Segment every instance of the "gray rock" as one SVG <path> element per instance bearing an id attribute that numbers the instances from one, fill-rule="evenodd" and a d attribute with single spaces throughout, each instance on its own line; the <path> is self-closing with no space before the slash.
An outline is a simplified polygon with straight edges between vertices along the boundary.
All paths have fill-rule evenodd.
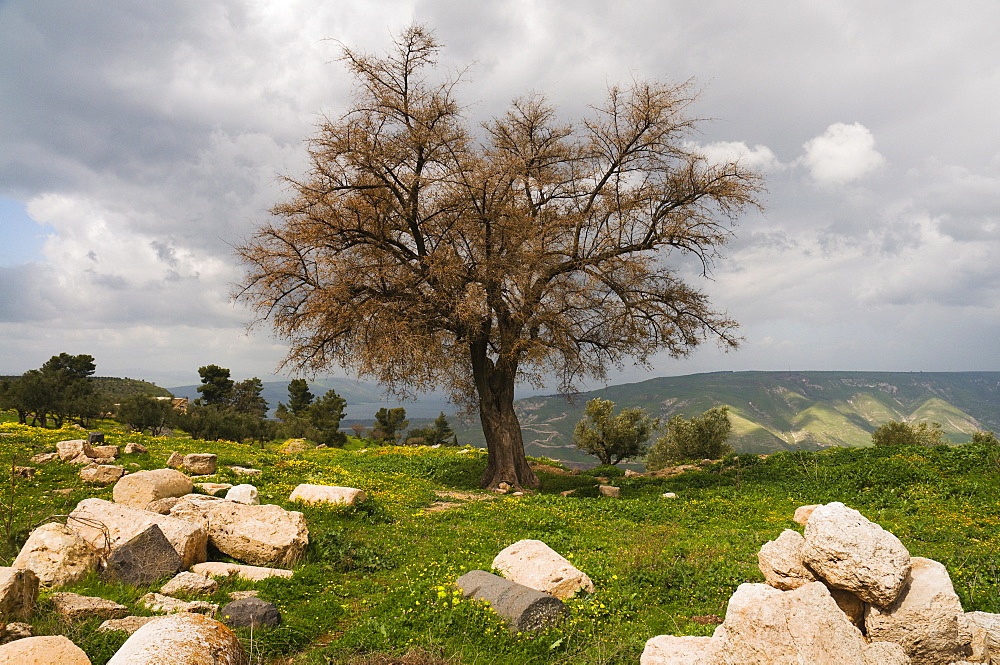
<path id="1" fill-rule="evenodd" d="M 221 608 L 221 620 L 231 628 L 240 627 L 265 628 L 279 626 L 281 622 L 281 615 L 276 605 L 256 597 L 247 597 L 230 602 Z"/>
<path id="2" fill-rule="evenodd" d="M 147 528 L 113 550 L 107 560 L 104 575 L 108 579 L 134 585 L 148 584 L 166 575 L 175 574 L 183 568 L 183 561 L 157 524 L 151 524 Z"/>
<path id="3" fill-rule="evenodd" d="M 481 570 L 473 570 L 459 577 L 455 583 L 466 598 L 486 600 L 494 611 L 509 622 L 512 629 L 519 632 L 540 630 L 555 623 L 568 613 L 568 609 L 562 601 L 550 595 Z"/>

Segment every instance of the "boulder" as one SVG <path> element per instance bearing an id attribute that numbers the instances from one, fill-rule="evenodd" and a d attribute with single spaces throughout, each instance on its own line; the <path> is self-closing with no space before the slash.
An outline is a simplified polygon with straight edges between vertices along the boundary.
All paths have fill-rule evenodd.
<path id="1" fill-rule="evenodd" d="M 214 592 L 218 589 L 219 585 L 214 579 L 206 575 L 194 572 L 186 571 L 179 573 L 161 587 L 160 592 L 166 595 L 172 595 L 178 593 L 192 595 L 205 593 L 209 594 Z"/>
<path id="2" fill-rule="evenodd" d="M 184 456 L 180 466 L 184 471 L 192 475 L 210 475 L 215 473 L 217 468 L 217 455 L 210 453 L 192 453 Z"/>
<path id="3" fill-rule="evenodd" d="M 1000 665 L 1000 614 L 980 612 L 967 612 L 964 617 L 971 633 L 971 655 L 969 659 L 973 662 L 991 663 Z"/>
<path id="4" fill-rule="evenodd" d="M 97 431 L 93 432 L 89 432 L 87 440 L 89 444 L 104 444 L 105 440 L 104 433 Z"/>
<path id="5" fill-rule="evenodd" d="M 805 546 L 802 551 L 804 563 L 820 578 L 831 586 L 852 592 L 866 602 L 882 607 L 890 605 L 900 593 L 909 573 L 910 563 L 909 553 L 897 537 L 862 516 L 858 511 L 848 508 L 838 501 L 815 508 L 805 527 Z"/>
<path id="6" fill-rule="evenodd" d="M 815 576 L 804 564 L 802 553 L 805 541 L 802 535 L 796 531 L 785 529 L 777 539 L 765 543 L 758 552 L 758 566 L 766 581 L 769 585 L 781 590 L 791 590 L 817 580 Z"/>
<path id="7" fill-rule="evenodd" d="M 97 456 L 94 452 L 94 450 L 86 440 L 80 439 L 75 440 L 67 440 L 61 441 L 56 444 L 58 456 L 64 461 L 72 461 L 79 457 L 92 458 Z"/>
<path id="8" fill-rule="evenodd" d="M 106 458 L 117 459 L 120 455 L 119 450 L 119 446 L 115 445 L 103 445 L 99 446 L 92 446 L 93 454 L 89 455 L 90 457 L 99 458 Z"/>
<path id="9" fill-rule="evenodd" d="M 67 525 L 104 554 L 108 554 L 116 546 L 127 541 L 151 525 L 156 523 L 181 558 L 183 568 L 207 560 L 207 533 L 201 525 L 96 498 L 89 498 L 80 502 L 67 518 Z"/>
<path id="10" fill-rule="evenodd" d="M 180 556 L 164 535 L 159 525 L 154 523 L 125 542 L 113 548 L 107 559 L 103 576 L 107 580 L 120 582 L 136 586 L 149 584 L 164 576 L 174 574 L 181 570 L 183 563 Z"/>
<path id="11" fill-rule="evenodd" d="M 54 663 L 61 665 L 91 665 L 91 661 L 83 650 L 66 637 L 61 635 L 27 637 L 0 646 L 0 665 L 46 665 Z"/>
<path id="12" fill-rule="evenodd" d="M 33 530 L 13 562 L 12 567 L 30 569 L 38 578 L 40 585 L 47 587 L 58 587 L 77 582 L 99 566 L 101 558 L 96 548 L 67 526 L 59 523 L 47 523 Z"/>
<path id="13" fill-rule="evenodd" d="M 615 486 L 605 485 L 599 485 L 599 491 L 602 496 L 617 498 L 620 497 L 620 488 Z"/>
<path id="14" fill-rule="evenodd" d="M 38 595 L 39 585 L 39 580 L 35 573 L 26 568 L 8 567 L 0 567 L 0 616 L 3 620 L 12 619 L 22 619 L 27 620 L 31 615 Z"/>
<path id="15" fill-rule="evenodd" d="M 228 500 L 251 505 L 259 505 L 258 490 L 254 485 L 248 484 L 242 484 L 231 487 L 224 497 Z"/>
<path id="16" fill-rule="evenodd" d="M 289 501 L 299 501 L 310 504 L 324 502 L 333 503 L 356 504 L 367 500 L 367 495 L 363 490 L 347 487 L 307 484 L 299 484 L 292 492 L 289 497 Z"/>
<path id="17" fill-rule="evenodd" d="M 724 623 L 716 629 L 714 639 L 720 640 L 712 662 L 739 664 L 750 663 L 812 663 L 828 665 L 857 665 L 865 663 L 865 653 L 868 646 L 861 632 L 851 624 L 822 583 L 813 581 L 791 591 L 762 595 L 728 612 Z"/>
<path id="18" fill-rule="evenodd" d="M 594 592 L 594 585 L 590 578 L 542 541 L 536 540 L 521 540 L 505 548 L 494 559 L 490 567 L 501 572 L 507 579 L 554 596 L 562 600 L 573 597 L 578 591 Z"/>
<path id="19" fill-rule="evenodd" d="M 148 453 L 148 448 L 139 443 L 133 442 L 129 442 L 125 444 L 123 452 L 126 454 Z"/>
<path id="20" fill-rule="evenodd" d="M 183 612 L 188 612 L 212 616 L 219 610 L 219 605 L 203 601 L 185 601 L 157 593 L 150 592 L 141 597 L 139 601 L 144 607 L 152 612 L 168 614 Z"/>
<path id="21" fill-rule="evenodd" d="M 557 622 L 568 613 L 568 609 L 562 601 L 550 595 L 481 570 L 473 570 L 459 577 L 455 583 L 462 593 L 464 597 L 487 601 L 495 612 L 509 622 L 511 629 L 519 632 L 541 630 Z"/>
<path id="22" fill-rule="evenodd" d="M 4 624 L 0 624 L 0 644 L 5 644 L 12 641 L 22 639 L 33 636 L 33 629 L 31 625 L 23 622 L 8 622 Z"/>
<path id="23" fill-rule="evenodd" d="M 147 504 L 145 510 L 156 513 L 165 515 L 169 515 L 171 510 L 178 502 L 182 500 L 182 497 L 167 497 L 162 499 L 158 499 Z"/>
<path id="24" fill-rule="evenodd" d="M 737 620 L 740 614 L 745 607 L 764 601 L 769 598 L 780 595 L 781 591 L 774 588 L 767 584 L 755 583 L 744 583 L 739 585 L 728 601 L 725 621 Z"/>
<path id="25" fill-rule="evenodd" d="M 258 581 L 272 577 L 279 577 L 290 578 L 294 575 L 292 571 L 285 569 L 262 567 L 219 562 L 203 562 L 191 567 L 191 572 L 213 577 L 226 577 L 235 576 L 246 581 Z"/>
<path id="26" fill-rule="evenodd" d="M 648 639 L 640 658 L 640 665 L 691 665 L 697 663 L 708 662 L 712 650 L 717 646 L 718 642 L 711 637 L 662 635 Z"/>
<path id="27" fill-rule="evenodd" d="M 126 473 L 122 466 L 90 463 L 79 471 L 79 476 L 83 481 L 90 484 L 107 485 L 115 483 Z"/>
<path id="28" fill-rule="evenodd" d="M 233 485 L 226 483 L 213 483 L 203 482 L 201 483 L 196 483 L 194 486 L 209 495 L 216 496 L 224 491 L 229 490 Z"/>
<path id="29" fill-rule="evenodd" d="M 911 570 L 908 580 L 896 601 L 886 608 L 872 606 L 868 608 L 865 619 L 867 634 L 871 640 L 895 642 L 902 646 L 914 665 L 946 663 L 962 660 L 971 655 L 972 636 L 959 600 L 945 567 L 937 561 L 914 556 L 911 561 Z"/>
<path id="30" fill-rule="evenodd" d="M 171 453 L 166 462 L 166 465 L 171 468 L 178 469 L 182 468 L 184 457 L 181 453 L 175 451 Z"/>
<path id="31" fill-rule="evenodd" d="M 117 503 L 141 509 L 145 509 L 151 502 L 166 498 L 183 496 L 192 492 L 193 484 L 187 476 L 179 471 L 172 469 L 155 469 L 157 470 L 141 471 L 125 476 L 118 481 L 113 489 L 113 499 Z"/>
<path id="32" fill-rule="evenodd" d="M 188 494 L 178 498 L 168 512 L 171 517 L 200 524 L 208 532 L 209 525 L 207 504 L 222 502 L 225 500 L 211 495 L 195 494 Z"/>
<path id="33" fill-rule="evenodd" d="M 30 458 L 30 462 L 34 464 L 42 464 L 47 463 L 56 459 L 60 458 L 59 452 L 51 453 L 41 453 L 34 455 Z"/>
<path id="34" fill-rule="evenodd" d="M 229 603 L 222 607 L 220 616 L 225 624 L 232 628 L 240 627 L 245 628 L 271 628 L 281 624 L 281 615 L 276 605 L 256 597 L 246 597 Z"/>
<path id="35" fill-rule="evenodd" d="M 248 505 L 230 501 L 219 500 L 205 504 L 207 522 L 210 541 L 218 550 L 242 562 L 252 565 L 288 566 L 299 560 L 303 554 L 308 543 L 308 530 L 302 512 L 288 511 L 276 505 Z"/>
<path id="36" fill-rule="evenodd" d="M 179 613 L 154 620 L 141 627 L 132 634 L 109 661 L 107 665 L 164 665 L 163 654 L 171 654 L 172 662 L 188 664 L 212 663 L 212 665 L 246 665 L 250 662 L 237 636 L 222 623 L 203 615 L 190 613 Z"/>
<path id="37" fill-rule="evenodd" d="M 262 474 L 261 470 L 257 469 L 249 468 L 238 466 L 230 466 L 228 469 L 237 475 L 242 476 L 258 476 Z"/>
<path id="38" fill-rule="evenodd" d="M 154 616 L 127 616 L 119 619 L 109 619 L 102 622 L 97 628 L 97 632 L 107 632 L 122 631 L 131 634 L 147 623 L 161 617 Z"/>
<path id="39" fill-rule="evenodd" d="M 864 653 L 864 665 L 911 665 L 911 661 L 902 646 L 897 643 L 876 641 L 869 644 Z M 957 663 L 952 665 L 961 665 Z"/>
<path id="40" fill-rule="evenodd" d="M 125 617 L 128 613 L 128 608 L 118 603 L 98 597 L 83 596 L 75 593 L 65 592 L 52 593 L 49 599 L 53 604 L 57 614 L 65 620 L 72 621 L 96 617 L 105 619 Z"/>

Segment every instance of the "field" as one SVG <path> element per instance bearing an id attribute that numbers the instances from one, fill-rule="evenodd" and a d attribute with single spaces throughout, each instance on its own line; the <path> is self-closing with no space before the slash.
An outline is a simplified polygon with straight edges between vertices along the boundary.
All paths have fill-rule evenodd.
<path id="1" fill-rule="evenodd" d="M 262 500 L 305 512 L 312 543 L 292 579 L 258 583 L 228 582 L 209 600 L 224 604 L 228 590 L 256 588 L 283 611 L 284 623 L 274 630 L 240 633 L 256 663 L 385 665 L 486 664 L 637 664 L 645 640 L 660 633 L 710 635 L 732 592 L 743 581 L 762 581 L 754 556 L 760 545 L 796 525 L 790 518 L 797 505 L 842 501 L 899 536 L 913 555 L 937 559 L 947 566 L 966 610 L 1000 612 L 1000 478 L 996 450 L 975 445 L 929 448 L 835 448 L 820 452 L 781 452 L 765 458 L 745 454 L 674 478 L 610 478 L 622 490 L 620 499 L 597 496 L 595 476 L 541 471 L 542 490 L 526 496 L 482 494 L 475 485 L 486 458 L 478 449 L 366 447 L 367 442 L 352 439 L 347 449 L 321 449 L 287 455 L 274 448 L 176 438 L 151 438 L 105 429 L 107 443 L 141 442 L 150 453 L 124 456 L 122 462 L 132 470 L 162 467 L 170 451 L 218 453 L 221 472 L 210 481 L 244 483 L 224 465 L 252 466 L 264 472 L 255 480 Z M 543 540 L 588 574 L 596 585 L 595 593 L 568 601 L 570 616 L 560 625 L 538 634 L 513 634 L 482 604 L 461 599 L 451 583 L 471 569 L 487 569 L 499 550 L 524 537 Z M 8 566 L 31 525 L 70 511 L 84 497 L 110 498 L 111 489 L 83 486 L 74 467 L 58 461 L 39 466 L 34 479 L 6 479 L 0 492 L 0 536 Z M 97 620 L 69 625 L 56 619 L 43 592 L 33 622 L 35 634 L 64 633 L 83 646 L 95 664 L 105 663 L 125 638 L 123 633 L 96 634 Z M 22 464 L 35 452 L 54 450 L 55 441 L 82 436 L 79 430 L 48 431 L 0 423 L 0 460 Z M 300 481 L 363 488 L 371 498 L 358 508 L 314 508 L 288 503 L 287 496 Z M 68 590 L 111 598 L 132 606 L 142 594 L 160 587 L 137 588 L 106 584 L 95 578 Z M 577 488 L 577 495 L 564 497 L 559 492 Z M 676 492 L 678 499 L 663 499 L 663 492 Z"/>

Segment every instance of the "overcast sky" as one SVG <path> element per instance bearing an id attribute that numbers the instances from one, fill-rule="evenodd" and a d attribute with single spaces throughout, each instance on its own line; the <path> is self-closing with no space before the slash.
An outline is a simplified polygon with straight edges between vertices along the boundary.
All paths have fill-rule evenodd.
<path id="1" fill-rule="evenodd" d="M 184 0 L 73 2 L 62 0 L 0 0 L 0 374 L 21 374 L 60 352 L 93 354 L 100 375 L 140 377 L 168 386 L 197 382 L 197 367 L 212 363 L 231 368 L 235 378 L 272 375 L 285 349 L 264 330 L 246 334 L 247 314 L 229 302 L 230 285 L 241 277 L 231 249 L 267 218 L 267 210 L 285 195 L 277 176 L 303 173 L 304 144 L 321 114 L 338 115 L 349 100 L 351 82 L 340 62 L 338 41 L 364 51 L 382 51 L 402 28 L 416 20 L 432 27 L 445 46 L 441 63 L 451 69 L 474 63 L 461 94 L 476 122 L 502 111 L 514 96 L 543 91 L 569 121 L 578 118 L 614 83 L 649 78 L 679 82 L 693 79 L 702 92 L 694 113 L 706 119 L 696 140 L 708 156 L 738 156 L 767 175 L 766 211 L 741 218 L 726 257 L 699 287 L 741 324 L 745 344 L 727 355 L 709 343 L 686 360 L 659 359 L 651 371 L 627 367 L 612 382 L 717 370 L 850 370 L 951 371 L 1000 369 L 1000 24 L 997 0 L 716 1 L 476 0 Z"/>

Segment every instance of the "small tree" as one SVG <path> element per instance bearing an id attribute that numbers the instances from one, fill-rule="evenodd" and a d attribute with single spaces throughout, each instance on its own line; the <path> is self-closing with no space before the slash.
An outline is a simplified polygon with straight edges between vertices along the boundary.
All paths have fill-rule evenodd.
<path id="1" fill-rule="evenodd" d="M 688 420 L 679 415 L 668 419 L 666 433 L 650 449 L 645 460 L 646 469 L 651 471 L 661 469 L 673 462 L 700 459 L 718 459 L 733 452 L 733 448 L 727 443 L 732 428 L 727 405 L 710 409 L 698 416 Z"/>
<path id="2" fill-rule="evenodd" d="M 353 423 L 350 427 L 355 437 L 362 438 L 365 434 L 367 430 L 366 426 L 361 423 Z"/>
<path id="3" fill-rule="evenodd" d="M 412 443 L 416 444 L 433 446 L 436 445 L 457 445 L 457 438 L 444 413 L 442 411 L 431 425 L 423 428 L 416 428 L 411 430 L 407 433 L 406 440 L 408 444 Z"/>
<path id="4" fill-rule="evenodd" d="M 309 389 L 307 381 L 301 378 L 291 379 L 288 385 L 289 402 L 287 408 L 293 415 L 301 415 L 313 402 L 314 396 Z"/>
<path id="5" fill-rule="evenodd" d="M 315 440 L 319 443 L 332 446 L 342 446 L 346 441 L 346 435 L 339 431 L 341 421 L 345 414 L 346 401 L 335 390 L 330 389 L 324 395 L 309 406 L 306 412 L 311 424 L 320 434 Z"/>
<path id="6" fill-rule="evenodd" d="M 375 419 L 376 423 L 372 432 L 372 438 L 394 443 L 397 441 L 400 432 L 408 426 L 409 422 L 406 418 L 405 408 L 399 407 L 387 409 L 383 407 L 378 410 L 375 415 Z"/>
<path id="7" fill-rule="evenodd" d="M 194 403 L 204 406 L 221 406 L 226 404 L 230 398 L 235 384 L 230 377 L 230 370 L 213 364 L 197 369 L 203 383 L 196 390 L 202 395 Z"/>
<path id="8" fill-rule="evenodd" d="M 175 419 L 175 410 L 170 399 L 160 399 L 144 394 L 138 394 L 126 398 L 121 401 L 115 417 L 117 421 L 127 426 L 133 431 L 148 431 L 153 436 L 158 436 L 171 426 Z"/>
<path id="9" fill-rule="evenodd" d="M 941 445 L 945 443 L 944 433 L 941 424 L 936 422 L 929 423 L 923 422 L 913 425 L 904 422 L 890 421 L 877 428 L 872 434 L 872 442 L 874 446 L 881 447 L 888 446 L 917 445 L 930 446 Z"/>
<path id="10" fill-rule="evenodd" d="M 238 412 L 262 418 L 266 417 L 268 406 L 267 401 L 262 397 L 263 385 L 259 378 L 255 377 L 234 384 L 227 400 L 228 405 Z"/>
<path id="11" fill-rule="evenodd" d="M 587 402 L 584 416 L 575 427 L 573 437 L 577 448 L 597 457 L 604 465 L 615 465 L 624 460 L 642 456 L 646 451 L 648 441 L 652 433 L 659 425 L 659 420 L 651 417 L 641 408 L 624 409 L 617 415 L 613 415 L 615 405 L 613 401 L 595 398 Z"/>

